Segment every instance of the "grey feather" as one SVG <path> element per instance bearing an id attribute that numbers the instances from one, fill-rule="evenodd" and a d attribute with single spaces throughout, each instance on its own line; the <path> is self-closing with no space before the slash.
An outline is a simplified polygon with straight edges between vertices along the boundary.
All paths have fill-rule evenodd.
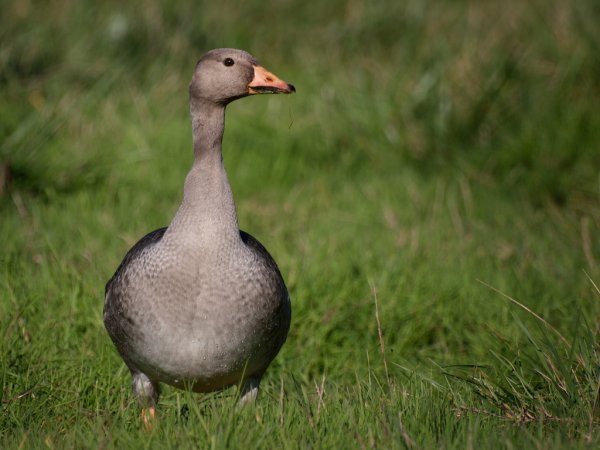
<path id="1" fill-rule="evenodd" d="M 195 160 L 185 180 L 183 200 L 170 225 L 147 234 L 129 250 L 105 289 L 104 322 L 109 335 L 132 374 L 134 392 L 142 406 L 154 406 L 158 397 L 158 383 L 162 382 L 200 392 L 212 391 L 242 382 L 249 398 L 255 398 L 261 377 L 286 340 L 291 320 L 291 304 L 285 284 L 275 261 L 255 238 L 239 230 L 233 197 L 223 163 L 221 148 L 224 125 L 225 107 L 230 101 L 247 95 L 256 60 L 247 53 L 233 49 L 221 49 L 207 53 L 198 63 L 189 90 Z M 235 58 L 235 65 L 229 68 L 222 64 L 223 58 Z"/>

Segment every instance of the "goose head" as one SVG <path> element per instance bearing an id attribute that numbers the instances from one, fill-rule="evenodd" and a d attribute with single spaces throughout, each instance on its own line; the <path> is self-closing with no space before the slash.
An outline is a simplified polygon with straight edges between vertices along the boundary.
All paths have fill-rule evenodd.
<path id="1" fill-rule="evenodd" d="M 213 50 L 205 54 L 198 62 L 190 85 L 189 90 L 191 100 L 207 101 L 212 103 L 225 105 L 236 99 L 250 95 L 269 93 L 275 94 L 280 93 L 290 94 L 295 92 L 295 87 L 279 78 L 262 67 L 254 57 L 245 51 L 235 49 L 224 48 Z"/>

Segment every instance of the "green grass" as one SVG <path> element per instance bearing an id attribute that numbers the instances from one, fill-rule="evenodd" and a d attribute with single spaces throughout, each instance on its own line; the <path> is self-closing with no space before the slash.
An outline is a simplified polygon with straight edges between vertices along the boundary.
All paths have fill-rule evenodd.
<path id="1" fill-rule="evenodd" d="M 169 2 L 145 0 L 124 8 L 119 2 L 57 1 L 41 5 L 18 0 L 4 2 L 0 27 L 0 448 L 597 448 L 600 444 L 600 159 L 600 10 L 594 1 L 422 2 L 231 2 Z M 168 223 L 180 201 L 183 180 L 192 158 L 186 89 L 196 60 L 207 49 L 231 45 L 251 51 L 269 69 L 297 86 L 297 95 L 244 99 L 228 107 L 224 154 L 242 228 L 261 240 L 277 260 L 293 299 L 293 324 L 288 341 L 266 375 L 256 408 L 236 410 L 234 389 L 219 394 L 195 395 L 165 387 L 159 406 L 160 423 L 151 433 L 144 433 L 130 389 L 129 375 L 102 326 L 103 287 L 126 251 L 142 234 Z"/>

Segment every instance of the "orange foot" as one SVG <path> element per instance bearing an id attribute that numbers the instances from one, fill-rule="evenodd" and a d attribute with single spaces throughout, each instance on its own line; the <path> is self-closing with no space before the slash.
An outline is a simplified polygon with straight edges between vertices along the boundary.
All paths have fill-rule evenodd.
<path id="1" fill-rule="evenodd" d="M 141 414 L 144 429 L 147 433 L 152 430 L 156 422 L 156 416 L 155 407 L 153 406 L 151 407 L 142 409 Z"/>

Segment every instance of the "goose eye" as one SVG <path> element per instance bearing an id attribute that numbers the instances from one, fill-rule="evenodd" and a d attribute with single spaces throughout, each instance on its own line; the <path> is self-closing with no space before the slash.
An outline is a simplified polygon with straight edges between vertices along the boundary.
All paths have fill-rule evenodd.
<path id="1" fill-rule="evenodd" d="M 234 60 L 231 58 L 226 58 L 223 62 L 224 65 L 228 67 L 233 66 L 234 64 Z"/>

